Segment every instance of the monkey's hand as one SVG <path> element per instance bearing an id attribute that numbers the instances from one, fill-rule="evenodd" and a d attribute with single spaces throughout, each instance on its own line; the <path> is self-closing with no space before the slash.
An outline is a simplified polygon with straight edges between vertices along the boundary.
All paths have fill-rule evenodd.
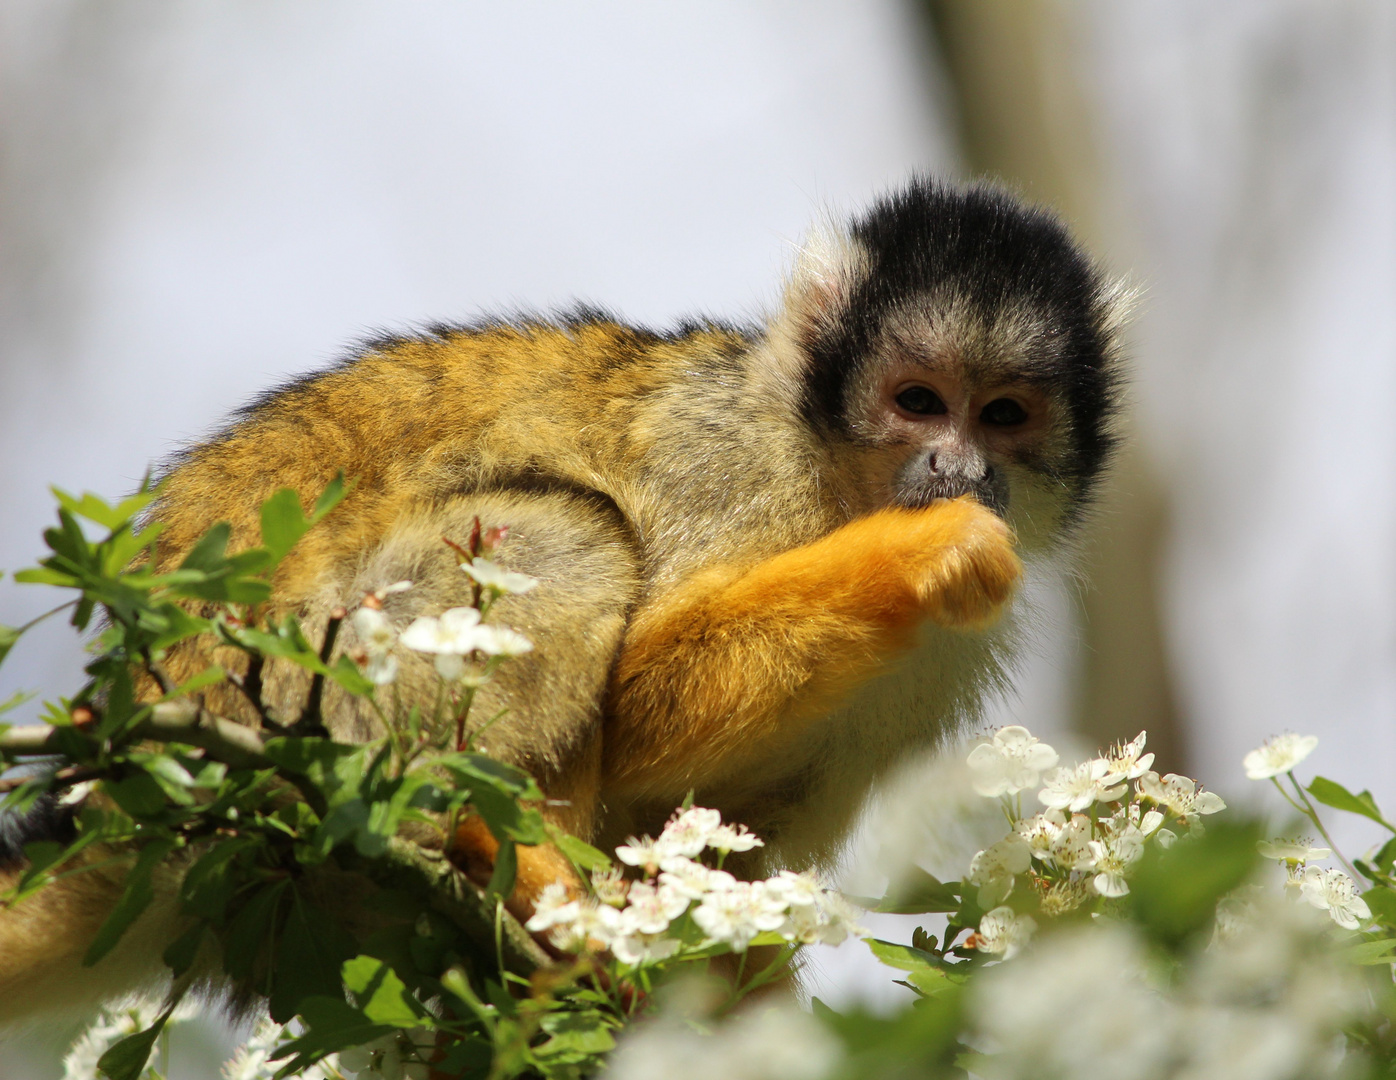
<path id="1" fill-rule="evenodd" d="M 903 549 L 906 564 L 917 576 L 914 590 L 927 616 L 950 629 L 982 630 L 996 621 L 1015 590 L 1024 568 L 1012 545 L 1011 532 L 1001 518 L 967 496 L 917 511 L 886 511 L 847 527 L 874 525 L 885 531 L 880 543 Z M 898 515 L 886 524 L 879 520 L 885 515 Z"/>
<path id="2" fill-rule="evenodd" d="M 700 574 L 637 614 L 629 629 L 611 681 L 604 749 L 607 784 L 636 795 L 661 798 L 706 786 L 726 770 L 727 763 L 778 752 L 804 730 L 806 722 L 839 706 L 854 687 L 882 670 L 913 643 L 917 626 L 927 618 L 956 629 L 981 629 L 993 621 L 1010 598 L 1023 570 L 1006 526 L 990 511 L 966 496 L 920 509 L 887 508 L 845 525 L 824 538 L 744 569 L 718 568 Z"/>

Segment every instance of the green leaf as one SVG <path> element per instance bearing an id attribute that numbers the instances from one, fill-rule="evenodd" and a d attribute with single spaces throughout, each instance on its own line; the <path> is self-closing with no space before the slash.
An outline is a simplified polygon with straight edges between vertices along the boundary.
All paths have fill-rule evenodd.
<path id="1" fill-rule="evenodd" d="M 1319 776 L 1314 778 L 1306 790 L 1320 803 L 1338 809 L 1361 815 L 1377 822 L 1395 833 L 1396 827 L 1386 821 L 1379 810 L 1370 791 L 1365 790 L 1355 796 L 1341 785 L 1324 777 Z"/>
<path id="2" fill-rule="evenodd" d="M 550 829 L 549 833 L 553 842 L 571 862 L 584 871 L 609 870 L 613 863 L 602 851 L 579 839 L 558 829 Z"/>
<path id="3" fill-rule="evenodd" d="M 372 1022 L 358 1010 L 345 1003 L 342 997 L 321 996 L 304 1000 L 299 1014 L 309 1029 L 304 1035 L 279 1048 L 276 1058 L 291 1057 L 290 1061 L 278 1071 L 277 1077 L 288 1077 L 303 1070 L 327 1054 L 352 1046 L 362 1046 L 394 1031 L 392 1027 Z"/>
<path id="4" fill-rule="evenodd" d="M 180 895 L 188 911 L 216 925 L 221 924 L 227 904 L 236 890 L 238 883 L 232 863 L 243 853 L 254 850 L 263 842 L 257 837 L 246 836 L 220 841 L 198 859 L 185 875 L 180 887 Z"/>
<path id="5" fill-rule="evenodd" d="M 182 976 L 192 965 L 197 956 L 207 925 L 201 921 L 197 921 L 164 950 L 162 957 L 166 965 L 170 967 L 175 978 Z"/>
<path id="6" fill-rule="evenodd" d="M 577 1062 L 609 1052 L 615 1045 L 615 1040 L 603 1015 L 597 1011 L 590 1010 L 581 1012 L 556 1012 L 545 1015 L 540 1026 L 552 1037 L 533 1051 L 539 1056 L 558 1063 Z"/>
<path id="7" fill-rule="evenodd" d="M 71 574 L 49 567 L 36 567 L 19 571 L 13 574 L 13 580 L 18 583 L 37 584 L 42 584 L 60 587 L 79 587 L 81 582 Z"/>
<path id="8" fill-rule="evenodd" d="M 116 946 L 128 927 L 142 914 L 155 895 L 150 881 L 154 870 L 178 845 L 173 839 L 157 839 L 149 842 L 140 851 L 138 857 L 126 880 L 123 895 L 97 933 L 83 959 L 84 966 L 92 967 Z"/>
<path id="9" fill-rule="evenodd" d="M 367 696 L 373 693 L 375 686 L 363 673 L 355 662 L 346 655 L 340 655 L 335 664 L 328 668 L 328 676 L 348 692 L 358 696 Z"/>
<path id="10" fill-rule="evenodd" d="M 299 498 L 292 488 L 280 488 L 263 503 L 260 510 L 262 544 L 270 551 L 272 564 L 278 563 L 310 528 L 311 523 L 304 515 Z"/>
<path id="11" fill-rule="evenodd" d="M 10 711 L 30 700 L 36 695 L 31 692 L 17 691 L 7 699 L 0 703 L 0 715 Z"/>
<path id="12" fill-rule="evenodd" d="M 1256 821 L 1209 821 L 1205 835 L 1180 840 L 1165 851 L 1151 844 L 1135 868 L 1130 894 L 1123 900 L 1145 931 L 1164 946 L 1176 947 L 1212 926 L 1217 900 L 1243 883 L 1253 872 L 1260 859 L 1254 847 L 1264 834 Z"/>
<path id="13" fill-rule="evenodd" d="M 342 968 L 343 983 L 355 996 L 364 1015 L 374 1022 L 401 1028 L 410 1028 L 420 1025 L 424 1014 L 412 1001 L 403 982 L 388 965 L 373 957 L 361 955 L 345 962 Z"/>
<path id="14" fill-rule="evenodd" d="M 1362 965 L 1369 965 L 1391 963 L 1395 958 L 1390 955 L 1396 948 L 1396 938 L 1378 938 L 1357 943 L 1342 950 L 1342 956 L 1350 962 Z"/>
<path id="15" fill-rule="evenodd" d="M 317 523 L 321 520 L 340 502 L 347 496 L 354 487 L 354 483 L 346 483 L 344 474 L 341 470 L 326 487 L 317 500 L 311 515 L 311 525 Z"/>
<path id="16" fill-rule="evenodd" d="M 1377 885 L 1363 893 L 1362 896 L 1375 918 L 1384 925 L 1391 927 L 1396 927 L 1396 891 L 1384 885 Z"/>
<path id="17" fill-rule="evenodd" d="M 278 937 L 269 1008 L 272 1018 L 281 1023 L 287 1022 L 299 1012 L 300 1003 L 307 997 L 341 993 L 341 965 L 357 951 L 354 940 L 333 917 L 323 910 L 311 910 L 298 889 L 292 888 L 288 916 Z"/>
<path id="18" fill-rule="evenodd" d="M 880 901 L 871 909 L 877 912 L 903 914 L 939 913 L 957 911 L 960 905 L 960 898 L 952 890 L 933 876 L 918 867 L 914 868 Z"/>
<path id="19" fill-rule="evenodd" d="M 1 664 L 19 639 L 23 631 L 19 628 L 0 624 L 0 662 Z"/>
<path id="20" fill-rule="evenodd" d="M 167 808 L 166 793 L 149 773 L 138 772 L 118 781 L 103 781 L 102 788 L 121 809 L 134 818 L 157 816 Z"/>
<path id="21" fill-rule="evenodd" d="M 954 988 L 963 980 L 963 976 L 947 970 L 946 962 L 938 956 L 913 947 L 875 939 L 864 939 L 874 955 L 884 965 L 909 973 L 909 981 L 918 989 L 929 996 Z"/>
<path id="22" fill-rule="evenodd" d="M 226 549 L 231 533 L 231 525 L 224 520 L 213 525 L 189 551 L 179 566 L 179 570 L 196 570 L 208 574 L 218 573 L 226 567 Z"/>
<path id="23" fill-rule="evenodd" d="M 226 678 L 226 671 L 220 666 L 215 664 L 210 666 L 191 678 L 160 700 L 168 700 L 189 695 L 208 686 L 220 683 Z"/>
<path id="24" fill-rule="evenodd" d="M 496 854 L 492 874 L 486 890 L 488 894 L 506 898 L 512 893 L 518 870 L 517 846 L 512 840 L 502 839 Z"/>
<path id="25" fill-rule="evenodd" d="M 169 1019 L 175 1006 L 171 1004 L 149 1028 L 121 1040 L 102 1054 L 96 1065 L 109 1080 L 138 1080 L 150 1059 L 155 1042 Z"/>
<path id="26" fill-rule="evenodd" d="M 113 531 L 126 524 L 152 501 L 156 494 L 153 490 L 142 491 L 128 498 L 114 507 L 95 494 L 87 492 L 79 499 L 54 486 L 51 491 L 62 507 L 74 514 L 84 517 Z"/>
<path id="27" fill-rule="evenodd" d="M 223 942 L 224 966 L 227 973 L 238 980 L 250 976 L 266 944 L 274 937 L 281 898 L 291 882 L 282 880 L 262 887 L 247 900 L 232 918 Z"/>

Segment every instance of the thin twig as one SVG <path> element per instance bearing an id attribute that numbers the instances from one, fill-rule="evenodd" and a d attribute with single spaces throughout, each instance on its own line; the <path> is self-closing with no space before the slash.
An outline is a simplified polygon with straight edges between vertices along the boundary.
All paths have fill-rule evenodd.
<path id="1" fill-rule="evenodd" d="M 70 766 L 57 771 L 50 779 L 50 792 L 55 787 L 66 787 L 81 783 L 101 775 L 98 771 L 84 767 Z M 24 776 L 0 780 L 0 794 L 7 793 L 22 786 L 31 780 L 33 776 Z"/>
<path id="2" fill-rule="evenodd" d="M 133 734 L 136 738 L 147 737 L 201 747 L 216 759 L 236 767 L 270 766 L 272 762 L 265 757 L 263 740 L 253 729 L 210 713 L 190 699 L 153 704 L 149 716 L 136 725 Z M 0 735 L 0 749 L 22 756 L 40 756 L 61 753 L 59 736 L 63 729 L 45 725 L 26 725 L 12 728 Z"/>
<path id="3" fill-rule="evenodd" d="M 323 672 L 316 672 L 313 677 L 307 703 L 301 714 L 297 724 L 303 734 L 328 735 L 322 716 L 322 704 L 325 681 Z M 336 608 L 331 613 L 326 628 L 319 659 L 323 665 L 328 666 L 341 624 L 347 613 L 344 608 Z"/>

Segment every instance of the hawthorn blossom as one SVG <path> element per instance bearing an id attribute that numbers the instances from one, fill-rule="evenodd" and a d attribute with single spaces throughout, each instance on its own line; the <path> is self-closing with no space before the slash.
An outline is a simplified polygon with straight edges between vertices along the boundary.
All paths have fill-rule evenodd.
<path id="1" fill-rule="evenodd" d="M 1356 886 L 1352 879 L 1340 870 L 1315 867 L 1309 867 L 1304 873 L 1300 886 L 1301 896 L 1315 908 L 1328 911 L 1330 916 L 1338 926 L 1351 930 L 1358 929 L 1361 923 L 1371 918 L 1371 912 L 1367 904 L 1358 893 Z"/>
<path id="2" fill-rule="evenodd" d="M 1126 790 L 1126 785 L 1113 786 L 1115 782 L 1106 759 L 1097 758 L 1069 767 L 1057 768 L 1045 778 L 1045 788 L 1038 793 L 1039 800 L 1048 807 L 1076 812 L 1085 810 L 1095 803 L 1116 801 Z"/>
<path id="3" fill-rule="evenodd" d="M 592 871 L 591 880 L 593 893 L 601 903 L 619 908 L 625 905 L 630 884 L 625 880 L 620 867 L 613 867 L 605 870 L 597 869 Z"/>
<path id="4" fill-rule="evenodd" d="M 1027 842 L 1032 856 L 1046 862 L 1052 861 L 1054 847 L 1066 823 L 1066 816 L 1060 810 L 1048 810 L 1043 813 L 1015 822 L 1014 829 Z"/>
<path id="5" fill-rule="evenodd" d="M 658 843 L 663 853 L 695 857 L 707 847 L 715 831 L 722 827 L 720 811 L 694 806 L 677 813 L 666 825 L 662 831 Z"/>
<path id="6" fill-rule="evenodd" d="M 1145 772 L 1138 782 L 1139 793 L 1178 815 L 1189 826 L 1197 826 L 1199 815 L 1210 815 L 1226 808 L 1226 803 L 1214 793 L 1200 790 L 1194 781 L 1177 774 L 1168 774 L 1162 778 L 1155 772 Z"/>
<path id="7" fill-rule="evenodd" d="M 665 936 L 661 933 L 651 934 L 636 932 L 622 932 L 609 943 L 612 954 L 623 963 L 635 966 L 639 966 L 668 959 L 677 953 L 682 943 L 677 939 Z"/>
<path id="8" fill-rule="evenodd" d="M 1091 885 L 1100 894 L 1107 897 L 1119 897 L 1130 892 L 1124 876 L 1126 869 L 1142 857 L 1144 849 L 1144 837 L 1140 829 L 1128 824 L 1121 830 L 1106 834 L 1105 839 L 1089 841 L 1096 872 Z"/>
<path id="9" fill-rule="evenodd" d="M 781 870 L 777 876 L 766 881 L 768 888 L 792 907 L 816 906 L 821 902 L 826 892 L 813 873 L 807 872 L 798 873 L 790 870 Z"/>
<path id="10" fill-rule="evenodd" d="M 979 888 L 978 903 L 982 908 L 989 909 L 996 906 L 1011 893 L 1016 875 L 1025 872 L 1030 866 L 1031 854 L 1027 841 L 1017 833 L 1013 833 L 978 853 L 972 858 L 966 880 Z"/>
<path id="11" fill-rule="evenodd" d="M 1051 860 L 1057 867 L 1066 870 L 1088 871 L 1094 868 L 1094 854 L 1091 846 L 1093 831 L 1091 819 L 1083 814 L 1075 814 L 1057 835 L 1052 845 Z"/>
<path id="12" fill-rule="evenodd" d="M 1277 838 L 1270 841 L 1258 841 L 1257 851 L 1264 857 L 1291 864 L 1304 863 L 1323 859 L 1331 855 L 1331 849 L 1322 847 L 1314 847 L 1308 839 Z"/>
<path id="13" fill-rule="evenodd" d="M 627 905 L 621 913 L 620 932 L 626 934 L 658 935 L 665 932 L 671 922 L 687 910 L 690 898 L 667 884 L 656 886 L 643 882 L 637 882 L 630 886 L 627 896 Z"/>
<path id="14" fill-rule="evenodd" d="M 701 900 L 708 892 L 728 890 L 738 883 L 731 873 L 710 868 L 685 856 L 670 856 L 662 859 L 660 863 L 659 883 L 666 886 L 691 900 Z"/>
<path id="15" fill-rule="evenodd" d="M 780 929 L 787 920 L 786 903 L 761 881 L 751 882 L 738 882 L 733 888 L 708 894 L 693 912 L 694 921 L 710 939 L 728 944 L 736 951 L 744 952 L 758 933 Z"/>
<path id="16" fill-rule="evenodd" d="M 357 1074 L 360 1080 L 427 1080 L 431 1068 L 426 1062 L 435 1049 L 435 1032 L 427 1028 L 416 1028 L 409 1030 L 399 1030 L 362 1045 L 341 1051 L 338 1063 L 342 1070 Z"/>
<path id="17" fill-rule="evenodd" d="M 1038 925 L 1030 916 L 1017 914 L 1009 906 L 999 906 L 988 912 L 981 918 L 979 928 L 967 941 L 968 945 L 983 953 L 1001 956 L 1005 959 L 1010 959 L 1018 953 L 1036 931 Z"/>
<path id="18" fill-rule="evenodd" d="M 387 685 L 395 680 L 398 670 L 398 659 L 391 653 L 397 640 L 397 634 L 390 620 L 380 610 L 362 605 L 354 614 L 351 621 L 355 634 L 367 653 L 367 662 L 364 667 L 365 676 L 376 685 Z"/>
<path id="19" fill-rule="evenodd" d="M 590 897 L 576 902 L 577 906 L 570 919 L 558 922 L 551 930 L 550 940 L 558 948 L 567 952 L 593 951 L 599 948 L 609 948 L 620 933 L 621 913 L 609 905 L 602 905 Z"/>
<path id="20" fill-rule="evenodd" d="M 1301 736 L 1290 732 L 1276 736 L 1246 755 L 1243 761 L 1247 777 L 1254 780 L 1269 779 L 1289 772 L 1307 757 L 1317 745 L 1317 736 Z"/>
<path id="21" fill-rule="evenodd" d="M 972 774 L 972 786 L 977 793 L 989 797 L 1011 794 L 1036 785 L 1041 772 L 1057 764 L 1058 754 L 1052 747 L 1041 742 L 1023 726 L 1011 725 L 997 730 L 989 741 L 976 746 L 968 755 L 967 762 Z"/>
<path id="22" fill-rule="evenodd" d="M 459 607 L 446 610 L 440 617 L 420 616 L 404 630 L 399 639 L 404 646 L 415 651 L 434 654 L 436 670 L 445 681 L 452 682 L 462 679 L 467 670 L 463 658 L 481 647 L 482 638 L 479 611 L 471 607 Z"/>
<path id="23" fill-rule="evenodd" d="M 542 889 L 534 903 L 534 915 L 526 922 L 526 928 L 536 933 L 576 919 L 579 908 L 579 902 L 570 896 L 567 886 L 561 882 L 551 882 Z"/>
<path id="24" fill-rule="evenodd" d="M 507 626 L 478 626 L 476 647 L 481 653 L 491 656 L 515 657 L 533 650 L 533 643 L 523 635 Z"/>
<path id="25" fill-rule="evenodd" d="M 669 851 L 652 837 L 647 835 L 641 838 L 629 837 L 626 843 L 615 848 L 618 859 L 627 865 L 643 868 L 647 874 L 654 874 Z"/>
<path id="26" fill-rule="evenodd" d="M 476 583 L 498 594 L 520 594 L 528 592 L 539 584 L 538 579 L 519 573 L 505 570 L 492 561 L 477 557 L 470 562 L 461 564 L 460 569 L 473 579 Z"/>
<path id="27" fill-rule="evenodd" d="M 1127 779 L 1136 779 L 1148 771 L 1155 757 L 1153 753 L 1141 754 L 1145 745 L 1147 732 L 1141 731 L 1134 739 L 1127 743 L 1117 744 L 1104 754 L 1104 758 L 1108 769 L 1107 784 L 1114 784 Z"/>
<path id="28" fill-rule="evenodd" d="M 722 824 L 711 830 L 707 842 L 707 846 L 724 854 L 735 852 L 745 852 L 764 845 L 764 841 L 747 830 L 746 826 Z"/>

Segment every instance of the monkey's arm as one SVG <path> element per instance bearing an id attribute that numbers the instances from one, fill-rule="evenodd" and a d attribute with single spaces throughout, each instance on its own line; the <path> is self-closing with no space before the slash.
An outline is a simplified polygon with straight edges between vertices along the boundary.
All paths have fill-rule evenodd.
<path id="1" fill-rule="evenodd" d="M 836 707 L 853 687 L 874 675 L 911 644 L 917 625 L 926 617 L 948 627 L 971 629 L 987 626 L 1010 596 L 1023 570 L 1001 519 L 967 497 L 917 510 L 886 509 L 848 524 L 820 540 L 768 559 L 742 572 L 720 569 L 704 572 L 637 616 L 630 627 L 611 684 L 604 755 L 607 788 L 634 797 L 678 795 L 722 775 L 729 761 L 777 751 L 782 743 L 799 737 L 806 722 Z"/>

